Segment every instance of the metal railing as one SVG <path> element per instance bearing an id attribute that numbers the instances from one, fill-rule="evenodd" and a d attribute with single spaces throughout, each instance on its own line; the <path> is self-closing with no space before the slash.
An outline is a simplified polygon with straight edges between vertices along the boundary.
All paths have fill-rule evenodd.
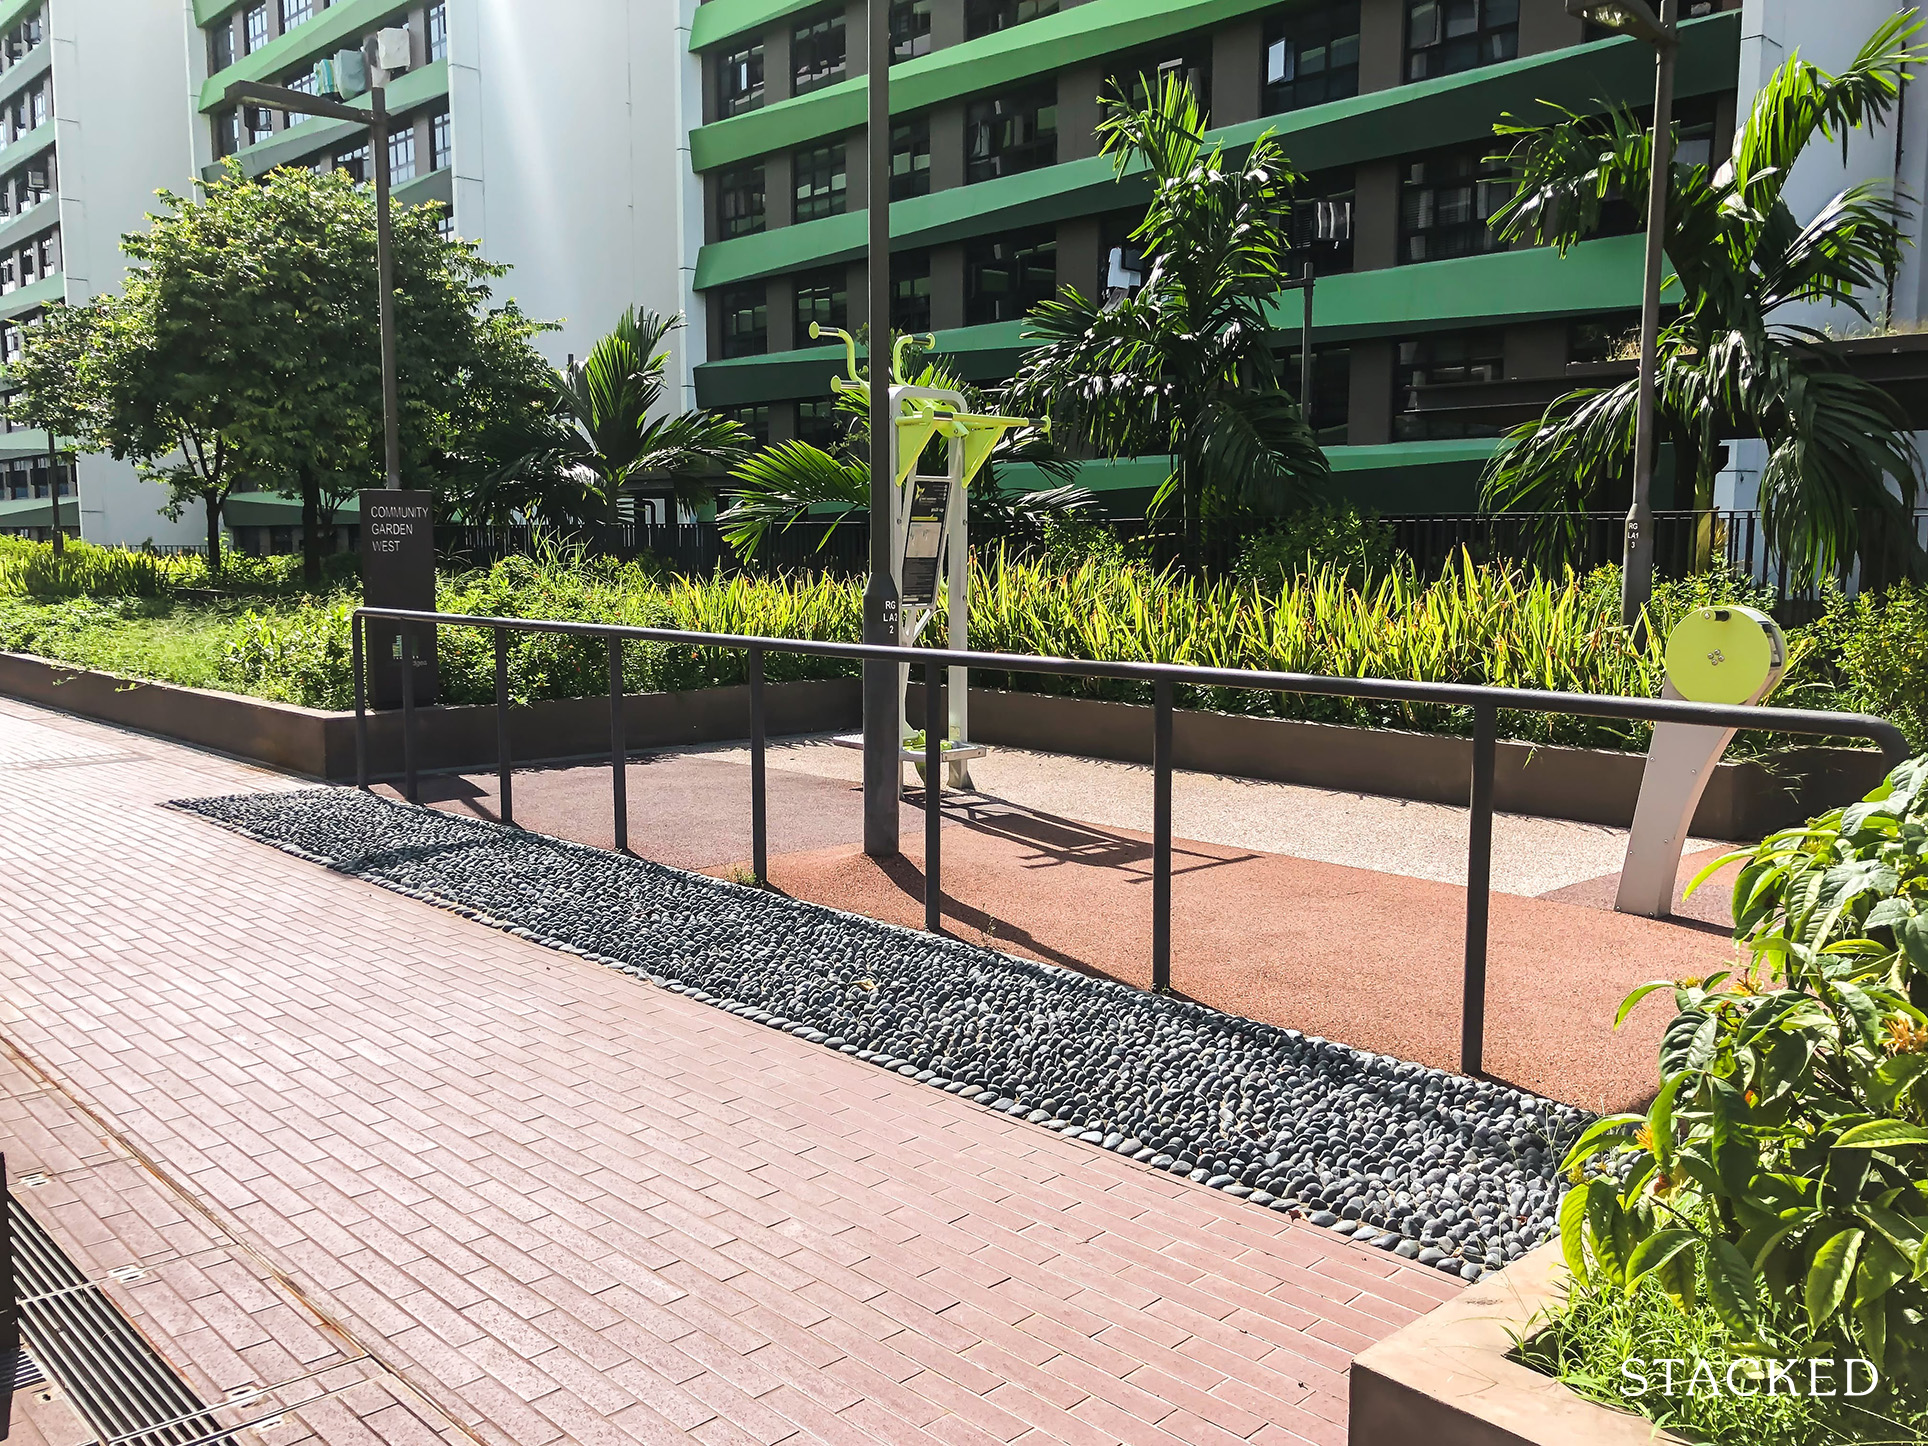
<path id="1" fill-rule="evenodd" d="M 416 631 L 424 626 L 490 628 L 494 640 L 497 773 L 502 823 L 513 823 L 512 768 L 509 731 L 508 635 L 513 632 L 564 634 L 605 639 L 609 654 L 610 756 L 615 846 L 628 851 L 627 763 L 623 703 L 623 645 L 631 641 L 742 651 L 746 654 L 751 756 L 752 869 L 758 885 L 768 881 L 764 656 L 771 653 L 902 664 L 924 668 L 926 777 L 924 895 L 926 929 L 941 932 L 940 768 L 945 737 L 944 678 L 948 668 L 1150 683 L 1153 690 L 1153 877 L 1152 982 L 1157 991 L 1171 988 L 1172 783 L 1174 690 L 1181 685 L 1471 708 L 1474 718 L 1469 789 L 1470 820 L 1462 1002 L 1461 1068 L 1479 1074 L 1483 1057 L 1498 713 L 1503 710 L 1660 723 L 1671 722 L 1814 736 L 1866 738 L 1880 747 L 1890 768 L 1908 755 L 1908 741 L 1897 726 L 1871 715 L 1565 693 L 1477 685 L 1328 676 L 1144 662 L 1098 662 L 1050 657 L 721 634 L 557 620 L 495 617 L 361 607 L 351 617 L 351 660 L 355 691 L 357 784 L 370 787 L 364 631 L 368 619 L 399 624 L 404 797 L 415 803 L 419 795 L 413 677 Z"/>

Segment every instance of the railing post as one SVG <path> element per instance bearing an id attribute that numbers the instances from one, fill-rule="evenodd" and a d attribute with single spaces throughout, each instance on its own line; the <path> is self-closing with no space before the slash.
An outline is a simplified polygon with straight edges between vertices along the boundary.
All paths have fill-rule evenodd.
<path id="1" fill-rule="evenodd" d="M 1475 724 L 1470 794 L 1470 815 L 1462 1021 L 1461 1071 L 1466 1075 L 1482 1073 L 1490 906 L 1492 826 L 1497 724 L 1496 709 L 1490 702 L 1474 704 Z"/>
<path id="2" fill-rule="evenodd" d="M 1174 690 L 1171 682 L 1162 678 L 1154 684 L 1154 722 L 1153 763 L 1154 779 L 1152 941 L 1152 988 L 1159 993 L 1171 991 L 1172 782 L 1172 750 Z"/>
<path id="3" fill-rule="evenodd" d="M 401 622 L 398 632 L 401 658 L 401 687 L 403 722 L 404 798 L 411 803 L 418 802 L 418 783 L 417 779 L 413 666 L 414 642 L 412 621 Z"/>
<path id="4" fill-rule="evenodd" d="M 514 823 L 513 780 L 509 718 L 508 634 L 499 624 L 493 630 L 495 661 L 495 690 L 498 802 L 499 821 L 506 825 Z"/>
<path id="5" fill-rule="evenodd" d="M 366 792 L 370 786 L 368 747 L 367 695 L 365 646 L 366 620 L 358 611 L 351 619 L 351 669 L 353 676 L 354 698 L 356 716 L 355 737 L 357 787 Z"/>
<path id="6" fill-rule="evenodd" d="M 623 705 L 623 643 L 621 637 L 612 635 L 608 641 L 610 693 L 610 721 L 614 848 L 621 853 L 628 850 L 627 796 L 625 723 Z"/>
<path id="7" fill-rule="evenodd" d="M 925 666 L 925 880 L 924 884 L 925 928 L 930 933 L 942 933 L 941 836 L 942 770 L 947 728 L 944 693 L 945 668 L 939 666 L 934 650 L 932 658 Z"/>
<path id="8" fill-rule="evenodd" d="M 758 886 L 768 886 L 767 843 L 766 721 L 764 707 L 764 668 L 763 649 L 751 646 L 747 656 L 747 669 L 751 754 L 752 872 Z"/>

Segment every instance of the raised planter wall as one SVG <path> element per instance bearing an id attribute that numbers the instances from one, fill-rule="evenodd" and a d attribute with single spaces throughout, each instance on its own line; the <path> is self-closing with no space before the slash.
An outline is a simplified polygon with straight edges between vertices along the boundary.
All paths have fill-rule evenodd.
<path id="1" fill-rule="evenodd" d="M 1465 806 L 1469 797 L 1472 748 L 1470 739 L 1179 709 L 1173 719 L 1174 761 L 1178 768 Z M 1886 772 L 1879 753 L 1843 748 L 1793 747 L 1769 759 L 1720 764 L 1703 795 L 1692 826 L 1702 838 L 1751 840 L 1864 796 Z M 1496 752 L 1495 803 L 1501 811 L 1626 827 L 1631 822 L 1644 768 L 1644 754 L 1502 742 Z M 1151 706 L 973 688 L 970 703 L 970 732 L 975 742 L 1143 763 L 1151 762 Z M 910 718 L 922 718 L 922 685 L 912 685 Z"/>
<path id="2" fill-rule="evenodd" d="M 354 715 L 133 679 L 0 652 L 0 693 L 217 750 L 311 777 L 343 782 L 354 777 Z M 1466 739 L 1180 709 L 1174 717 L 1174 755 L 1179 768 L 1459 805 L 1467 801 L 1472 744 Z M 1719 765 L 1693 822 L 1702 837 L 1749 840 L 1864 795 L 1883 775 L 1879 754 L 1847 749 L 1795 748 L 1766 760 Z M 1149 706 L 973 688 L 970 727 L 976 742 L 1149 764 L 1153 710 Z M 1504 810 L 1624 827 L 1631 819 L 1644 763 L 1639 755 L 1501 742 L 1497 755 L 1496 805 Z M 739 739 L 749 734 L 747 689 L 736 685 L 675 694 L 630 695 L 625 702 L 626 741 L 633 750 Z M 606 756 L 609 741 L 606 699 L 545 701 L 512 710 L 511 749 L 518 764 Z M 860 722 L 860 685 L 856 679 L 768 684 L 766 728 L 771 736 L 848 730 Z M 486 768 L 495 761 L 495 721 L 491 705 L 422 709 L 418 715 L 418 768 Z M 402 769 L 400 713 L 370 714 L 370 768 L 379 777 Z M 921 717 L 922 685 L 911 686 L 911 717 Z"/>
<path id="3" fill-rule="evenodd" d="M 1498 1274 L 1468 1287 L 1458 1297 L 1366 1349 L 1354 1359 L 1349 1372 L 1348 1446 L 1685 1446 L 1679 1436 L 1656 1429 L 1648 1419 L 1588 1401 L 1559 1382 L 1509 1358 L 1515 1335 L 1529 1335 L 1537 1320 L 1562 1302 L 1566 1275 L 1556 1242 L 1538 1247 Z"/>
<path id="4" fill-rule="evenodd" d="M 355 714 L 320 710 L 218 692 L 133 680 L 17 654 L 0 653 L 0 693 L 213 749 L 319 779 L 347 782 L 355 777 Z M 631 695 L 625 698 L 625 743 L 634 749 L 723 741 L 748 736 L 748 689 L 739 685 L 677 694 Z M 603 697 L 538 702 L 510 712 L 511 750 L 521 764 L 608 755 L 610 706 Z M 495 710 L 491 705 L 420 709 L 417 762 L 420 769 L 491 767 L 496 759 Z M 857 679 L 767 684 L 764 692 L 770 735 L 818 732 L 849 728 L 859 720 L 860 694 Z M 376 777 L 402 770 L 400 712 L 369 714 L 370 769 Z"/>

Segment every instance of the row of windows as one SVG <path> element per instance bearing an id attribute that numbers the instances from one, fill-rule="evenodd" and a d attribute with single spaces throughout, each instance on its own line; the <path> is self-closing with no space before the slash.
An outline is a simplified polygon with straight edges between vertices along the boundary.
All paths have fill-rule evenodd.
<path id="1" fill-rule="evenodd" d="M 55 195 L 58 183 L 55 149 L 50 146 L 39 155 L 0 176 L 0 217 L 9 217 L 25 213 Z"/>
<path id="2" fill-rule="evenodd" d="M 1357 94 L 1360 44 L 1360 0 L 1312 0 L 1267 17 L 1261 58 L 1266 112 L 1284 112 Z M 1515 58 L 1518 53 L 1519 0 L 1406 0 L 1406 78 L 1417 82 Z M 803 95 L 847 77 L 846 21 L 841 11 L 808 18 L 792 26 L 790 95 Z M 742 114 L 766 102 L 764 45 L 757 39 L 715 57 L 718 118 Z M 1057 12 L 1057 0 L 966 0 L 966 40 Z M 930 52 L 932 0 L 894 0 L 891 13 L 892 63 Z M 1192 41 L 1198 53 L 1185 59 L 1202 95 L 1209 95 L 1209 35 Z M 1159 71 L 1180 68 L 1180 60 L 1160 58 L 1147 70 L 1155 80 Z"/>
<path id="3" fill-rule="evenodd" d="M 972 240 L 964 246 L 965 323 L 972 325 L 1018 320 L 1057 290 L 1056 232 L 1047 227 Z M 720 347 L 724 358 L 758 355 L 768 350 L 768 287 L 761 282 L 712 293 L 712 303 L 720 315 Z M 846 327 L 848 320 L 848 269 L 838 268 L 795 277 L 793 331 L 798 345 L 808 345 L 809 326 Z M 892 326 L 905 331 L 928 331 L 931 321 L 930 253 L 920 250 L 892 257 Z"/>
<path id="4" fill-rule="evenodd" d="M 58 227 L 42 235 L 25 240 L 0 253 L 0 294 L 8 293 L 58 273 L 61 268 L 61 251 Z"/>
<path id="5" fill-rule="evenodd" d="M 0 128 L 4 144 L 12 144 L 50 119 L 53 111 L 52 77 L 50 73 L 17 93 L 0 112 Z"/>
<path id="6" fill-rule="evenodd" d="M 266 46 L 274 39 L 301 26 L 326 9 L 332 0 L 271 0 L 257 0 L 235 13 L 221 18 L 206 28 L 209 74 L 215 74 L 235 64 L 237 60 Z M 421 39 L 429 63 L 447 58 L 447 0 L 438 0 L 427 8 Z M 296 73 L 309 79 L 304 85 L 295 76 L 278 82 L 312 93 L 312 69 Z"/>
<path id="7" fill-rule="evenodd" d="M 31 498 L 45 498 L 49 496 L 49 470 L 47 458 L 15 459 L 0 464 L 0 496 L 13 501 Z M 72 496 L 71 462 L 64 462 L 57 469 L 58 496 Z"/>
<path id="8" fill-rule="evenodd" d="M 37 10 L 16 23 L 0 35 L 0 73 L 26 59 L 40 47 L 46 37 L 42 12 Z"/>

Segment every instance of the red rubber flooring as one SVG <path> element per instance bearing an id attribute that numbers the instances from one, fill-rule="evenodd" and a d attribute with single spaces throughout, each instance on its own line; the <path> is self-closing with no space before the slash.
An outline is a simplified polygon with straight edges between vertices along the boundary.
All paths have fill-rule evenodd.
<path id="1" fill-rule="evenodd" d="M 1182 993 L 1218 1008 L 1442 1068 L 1459 1068 L 1466 891 L 1456 885 L 1180 839 L 1173 864 L 1173 985 Z M 1651 1095 L 1665 999 L 1644 1006 L 1617 1034 L 1610 1026 L 1621 997 L 1647 979 L 1709 974 L 1732 956 L 1718 880 L 1688 905 L 1702 920 L 1654 921 L 1611 913 L 1612 876 L 1539 898 L 1493 895 L 1484 1064 L 1487 1073 L 1533 1092 L 1600 1111 L 1633 1107 Z M 942 863 L 945 921 L 953 934 L 995 947 L 1144 986 L 1150 985 L 1150 847 L 1142 835 L 1040 813 L 979 795 L 947 795 Z M 882 863 L 861 854 L 861 793 L 846 782 L 774 769 L 769 772 L 771 884 L 791 895 L 917 928 L 923 923 L 923 813 L 914 800 L 901 810 L 902 857 Z M 750 855 L 747 766 L 688 754 L 634 760 L 628 777 L 631 850 L 644 857 L 715 874 L 741 873 Z M 533 830 L 607 848 L 613 833 L 608 769 L 588 766 L 517 772 L 516 821 Z M 493 776 L 425 778 L 421 800 L 457 811 L 496 817 Z M 1684 861 L 1683 879 L 1704 863 L 1704 855 Z"/>

